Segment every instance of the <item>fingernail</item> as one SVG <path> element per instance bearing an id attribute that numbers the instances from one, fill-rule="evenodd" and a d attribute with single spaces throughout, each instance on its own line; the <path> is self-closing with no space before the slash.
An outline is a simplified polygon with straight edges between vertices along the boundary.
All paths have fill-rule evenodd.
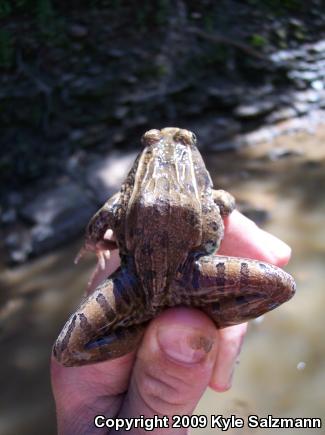
<path id="1" fill-rule="evenodd" d="M 203 331 L 195 330 L 188 328 L 171 328 L 163 327 L 158 329 L 157 338 L 160 346 L 164 353 L 170 358 L 181 363 L 195 363 L 202 362 L 207 356 L 213 345 L 213 338 L 205 335 Z"/>

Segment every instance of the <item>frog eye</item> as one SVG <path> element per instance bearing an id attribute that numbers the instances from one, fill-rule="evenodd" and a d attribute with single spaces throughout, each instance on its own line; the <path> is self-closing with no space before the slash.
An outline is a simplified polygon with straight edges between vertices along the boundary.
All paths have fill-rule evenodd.
<path id="1" fill-rule="evenodd" d="M 196 136 L 190 131 L 185 129 L 181 129 L 175 134 L 174 139 L 174 140 L 184 144 L 185 145 L 195 145 L 196 141 Z"/>
<path id="2" fill-rule="evenodd" d="M 142 142 L 143 146 L 148 146 L 153 144 L 157 142 L 161 139 L 162 135 L 160 130 L 156 129 L 151 129 L 144 134 L 141 139 L 141 144 Z"/>
<path id="3" fill-rule="evenodd" d="M 195 145 L 197 143 L 197 139 L 196 135 L 192 132 L 191 131 L 192 139 L 192 143 Z"/>

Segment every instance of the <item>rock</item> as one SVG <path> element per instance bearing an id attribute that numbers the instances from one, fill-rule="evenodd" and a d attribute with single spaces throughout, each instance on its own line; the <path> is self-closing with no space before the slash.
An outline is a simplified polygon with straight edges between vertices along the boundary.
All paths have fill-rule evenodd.
<path id="1" fill-rule="evenodd" d="M 84 151 L 86 150 L 80 150 L 80 149 L 77 151 L 68 158 L 65 165 L 67 172 L 71 178 L 71 179 L 75 180 L 79 178 L 77 177 L 82 177 L 82 170 L 88 160 L 89 163 L 89 155 Z"/>
<path id="2" fill-rule="evenodd" d="M 293 105 L 294 109 L 296 110 L 298 115 L 302 115 L 307 113 L 309 109 L 309 105 L 305 103 L 299 102 L 294 102 Z"/>
<path id="3" fill-rule="evenodd" d="M 131 167 L 138 153 L 134 152 L 127 154 L 116 152 L 110 155 L 106 158 L 100 159 L 96 162 L 90 165 L 87 170 L 86 179 L 89 186 L 92 190 L 95 198 L 101 206 L 106 200 L 120 189 L 122 183 L 125 179 L 127 174 Z"/>
<path id="4" fill-rule="evenodd" d="M 292 118 L 297 115 L 297 111 L 294 108 L 290 107 L 284 107 L 282 108 L 276 109 L 266 118 L 266 122 L 271 124 L 287 119 Z"/>
<path id="5" fill-rule="evenodd" d="M 219 86 L 213 86 L 215 85 L 210 86 L 204 90 L 210 97 L 213 101 L 219 102 L 223 105 L 230 107 L 234 106 L 240 102 L 243 95 L 245 95 L 245 88 L 238 86 L 232 86 L 220 84 Z"/>
<path id="6" fill-rule="evenodd" d="M 97 76 L 103 73 L 104 72 L 102 67 L 98 65 L 90 65 L 87 70 L 88 74 L 93 76 Z"/>
<path id="7" fill-rule="evenodd" d="M 263 142 L 271 142 L 274 137 L 274 133 L 272 129 L 270 128 L 265 127 L 259 129 L 243 135 L 243 143 L 246 145 L 256 145 Z"/>
<path id="8" fill-rule="evenodd" d="M 72 129 L 69 135 L 69 140 L 72 142 L 80 142 L 84 136 L 85 134 L 83 130 L 79 129 Z"/>
<path id="9" fill-rule="evenodd" d="M 293 95 L 293 99 L 296 101 L 304 103 L 314 103 L 320 100 L 320 97 L 317 91 L 309 89 L 309 90 L 299 92 L 295 92 Z"/>
<path id="10" fill-rule="evenodd" d="M 289 20 L 290 25 L 292 25 L 292 27 L 299 28 L 300 28 L 304 27 L 304 23 L 300 20 L 296 18 L 292 18 L 292 16 Z"/>
<path id="11" fill-rule="evenodd" d="M 30 232 L 27 228 L 22 225 L 13 225 L 8 231 L 4 239 L 4 243 L 8 253 L 8 258 L 10 263 L 22 263 L 26 261 L 32 251 L 32 247 L 31 236 Z"/>
<path id="12" fill-rule="evenodd" d="M 129 110 L 130 109 L 126 106 L 118 106 L 114 111 L 114 116 L 115 118 L 120 120 L 124 118 L 128 114 Z"/>
<path id="13" fill-rule="evenodd" d="M 324 94 L 319 104 L 320 109 L 325 109 L 325 96 Z M 325 92 L 324 93 L 325 95 Z"/>
<path id="14" fill-rule="evenodd" d="M 322 166 L 322 162 L 321 162 L 317 160 L 307 160 L 302 163 L 302 168 L 305 169 L 318 169 Z"/>
<path id="15" fill-rule="evenodd" d="M 9 224 L 15 222 L 17 215 L 16 211 L 14 208 L 10 208 L 5 210 L 0 214 L 0 218 L 3 224 Z"/>
<path id="16" fill-rule="evenodd" d="M 131 74 L 126 74 L 128 75 L 124 77 L 124 81 L 128 84 L 133 85 L 139 81 L 139 80 L 135 75 Z"/>
<path id="17" fill-rule="evenodd" d="M 239 118 L 253 118 L 257 117 L 262 116 L 272 111 L 276 105 L 274 100 L 264 100 L 260 101 L 255 101 L 247 104 L 243 104 L 236 107 L 234 111 L 234 115 Z"/>
<path id="18" fill-rule="evenodd" d="M 100 142 L 102 142 L 106 140 L 108 136 L 108 128 L 106 124 L 104 123 L 99 123 L 101 124 L 96 124 L 91 126 L 87 128 L 85 136 L 81 142 L 82 146 L 90 146 Z"/>
<path id="19" fill-rule="evenodd" d="M 77 213 L 71 215 L 70 219 L 64 220 L 58 223 L 51 225 L 42 224 L 34 226 L 31 231 L 31 255 L 38 255 L 49 250 L 57 247 L 81 233 L 85 227 L 89 219 L 95 211 L 95 207 L 93 207 L 91 212 L 83 212 L 83 214 L 76 219 Z"/>
<path id="20" fill-rule="evenodd" d="M 11 206 L 16 207 L 20 206 L 22 204 L 23 200 L 22 194 L 17 192 L 10 192 L 7 197 L 8 201 L 8 202 Z"/>
<path id="21" fill-rule="evenodd" d="M 67 73 L 62 74 L 60 78 L 59 77 L 60 82 L 66 86 L 68 82 L 72 82 L 71 81 L 76 79 L 76 78 L 75 74 L 69 72 Z"/>
<path id="22" fill-rule="evenodd" d="M 69 136 L 69 140 L 74 143 L 78 143 L 82 147 L 90 147 L 98 143 L 106 140 L 109 137 L 107 125 L 104 123 L 99 124 L 93 125 L 84 129 L 75 129 L 70 132 Z"/>
<path id="23" fill-rule="evenodd" d="M 286 63 L 292 61 L 296 59 L 304 59 L 304 55 L 305 53 L 303 49 L 297 49 L 293 50 L 284 50 L 278 51 L 274 53 L 270 56 L 270 60 L 276 63 Z"/>
<path id="24" fill-rule="evenodd" d="M 86 37 L 88 34 L 88 30 L 86 26 L 79 24 L 71 24 L 69 27 L 68 31 L 70 35 L 74 38 L 78 39 Z"/>
<path id="25" fill-rule="evenodd" d="M 295 80 L 295 79 L 302 80 L 309 82 L 315 81 L 315 80 L 319 78 L 319 73 L 317 70 L 316 72 L 312 71 L 294 71 L 296 70 L 288 72 L 288 76 L 289 78 Z"/>
<path id="26" fill-rule="evenodd" d="M 299 61 L 301 62 L 297 62 L 295 66 L 296 71 L 311 71 L 315 72 L 316 71 L 321 72 L 321 68 L 318 62 L 312 62 Z"/>
<path id="27" fill-rule="evenodd" d="M 222 147 L 220 143 L 221 142 L 229 149 L 233 149 L 235 148 L 231 145 L 233 142 L 232 138 L 239 133 L 241 127 L 240 123 L 230 118 L 222 117 L 218 117 L 211 119 L 207 119 L 203 122 L 190 124 L 189 128 L 197 135 L 199 146 L 204 148 L 216 150 L 216 149 L 220 150 Z"/>
<path id="28" fill-rule="evenodd" d="M 76 226 L 78 226 L 80 221 L 84 221 L 84 217 L 85 215 L 89 216 L 94 208 L 94 206 L 90 201 L 85 193 L 85 191 L 74 182 L 70 182 L 48 190 L 37 196 L 20 210 L 20 214 L 34 224 L 46 226 L 59 224 L 66 220 L 74 220 Z"/>
<path id="29" fill-rule="evenodd" d="M 322 41 L 319 41 L 309 47 L 309 50 L 316 53 L 320 53 L 325 52 L 325 40 L 320 40 Z"/>
<path id="30" fill-rule="evenodd" d="M 323 90 L 325 86 L 324 85 L 324 81 L 318 80 L 316 80 L 311 83 L 311 86 L 314 90 L 319 91 Z"/>
<path id="31" fill-rule="evenodd" d="M 77 52 L 81 52 L 83 49 L 83 45 L 79 43 L 75 42 L 77 43 L 71 44 L 71 48 L 75 51 Z"/>
<path id="32" fill-rule="evenodd" d="M 235 137 L 225 141 L 215 143 L 208 146 L 208 150 L 210 150 L 214 152 L 222 152 L 220 153 L 227 152 L 232 152 L 237 150 L 242 147 L 243 143 L 243 140 L 239 137 L 241 136 L 237 136 Z"/>
<path id="33" fill-rule="evenodd" d="M 270 160 L 274 161 L 285 158 L 292 157 L 302 156 L 304 151 L 296 149 L 277 148 L 273 148 L 268 151 L 267 156 Z"/>
<path id="34" fill-rule="evenodd" d="M 36 255 L 58 246 L 81 232 L 91 216 L 96 210 L 96 206 L 90 200 L 84 189 L 80 188 L 75 182 L 70 182 L 48 190 L 39 195 L 27 205 L 23 206 L 20 212 L 23 217 L 33 224 L 28 231 L 28 235 L 22 242 L 20 237 L 15 241 L 12 237 L 7 241 L 7 245 L 11 248 L 11 258 L 16 261 L 19 261 L 30 255 Z"/>
<path id="35" fill-rule="evenodd" d="M 70 95 L 81 98 L 82 97 L 90 98 L 89 97 L 97 98 L 102 98 L 110 90 L 111 80 L 110 76 L 107 73 L 106 75 L 93 77 L 88 76 L 81 76 L 70 82 L 69 87 Z M 76 63 L 79 62 L 76 58 Z"/>
<path id="36" fill-rule="evenodd" d="M 125 130 L 119 129 L 114 132 L 111 139 L 112 139 L 113 144 L 118 144 L 124 142 L 126 139 L 126 134 Z"/>
<path id="37" fill-rule="evenodd" d="M 127 54 L 125 50 L 122 50 L 118 48 L 108 48 L 107 51 L 106 50 L 108 56 L 112 58 L 117 58 L 117 59 L 121 58 Z"/>

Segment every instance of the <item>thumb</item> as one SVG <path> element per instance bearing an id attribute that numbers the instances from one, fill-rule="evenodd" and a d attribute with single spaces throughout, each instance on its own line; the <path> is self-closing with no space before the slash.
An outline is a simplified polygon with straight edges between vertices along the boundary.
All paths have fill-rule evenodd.
<path id="1" fill-rule="evenodd" d="M 173 426 L 171 416 L 176 415 L 191 414 L 209 383 L 212 373 L 217 351 L 217 336 L 214 324 L 205 314 L 195 309 L 181 308 L 174 308 L 166 311 L 152 321 L 145 335 L 137 356 L 128 392 L 120 413 L 120 417 L 131 417 L 143 415 L 148 418 L 157 415 L 165 415 L 169 417 L 169 427 Z M 174 432 L 180 434 L 179 428 Z M 171 429 L 169 433 L 173 433 Z"/>

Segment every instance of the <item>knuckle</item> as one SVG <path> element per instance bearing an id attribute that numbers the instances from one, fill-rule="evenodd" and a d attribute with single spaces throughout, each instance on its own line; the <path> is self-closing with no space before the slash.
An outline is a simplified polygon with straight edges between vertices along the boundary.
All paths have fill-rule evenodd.
<path id="1" fill-rule="evenodd" d="M 163 370 L 159 370 L 152 367 L 151 368 L 147 368 L 140 373 L 137 380 L 137 389 L 143 401 L 152 409 L 156 412 L 161 413 L 174 414 L 179 410 L 184 409 L 189 399 L 190 387 L 183 380 L 168 374 Z"/>

